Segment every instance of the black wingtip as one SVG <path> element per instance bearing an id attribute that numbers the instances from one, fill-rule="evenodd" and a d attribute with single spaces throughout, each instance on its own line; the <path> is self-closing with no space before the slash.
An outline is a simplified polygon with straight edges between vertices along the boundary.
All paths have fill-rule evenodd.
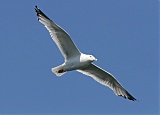
<path id="1" fill-rule="evenodd" d="M 137 101 L 138 100 L 134 98 L 130 98 L 130 96 L 128 99 L 133 101 Z"/>
<path id="2" fill-rule="evenodd" d="M 125 93 L 127 93 L 127 97 L 128 99 L 133 101 L 137 101 L 137 99 L 135 98 L 127 92 Z"/>
<path id="3" fill-rule="evenodd" d="M 37 15 L 40 10 L 37 5 L 36 5 L 34 9 L 35 9 L 36 13 L 37 13 Z"/>
<path id="4" fill-rule="evenodd" d="M 36 4 L 35 8 L 34 8 L 37 15 L 39 17 L 40 15 L 48 19 L 49 20 L 50 20 L 38 7 Z M 37 19 L 39 20 L 39 18 Z"/>
<path id="5" fill-rule="evenodd" d="M 127 99 L 134 101 L 137 101 L 137 99 L 136 99 L 126 91 L 126 94 L 128 95 L 117 95 L 122 97 L 124 98 Z"/>
<path id="6" fill-rule="evenodd" d="M 37 5 L 36 5 L 34 9 L 35 9 L 36 13 L 37 12 L 40 10 Z"/>

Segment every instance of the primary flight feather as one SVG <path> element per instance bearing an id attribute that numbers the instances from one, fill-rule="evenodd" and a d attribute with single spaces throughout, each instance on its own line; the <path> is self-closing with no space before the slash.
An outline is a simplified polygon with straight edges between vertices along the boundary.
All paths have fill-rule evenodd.
<path id="1" fill-rule="evenodd" d="M 77 71 L 82 73 L 93 78 L 95 80 L 103 85 L 107 86 L 113 90 L 116 95 L 121 96 L 130 100 L 135 101 L 136 99 L 124 89 L 120 83 L 114 78 L 114 76 L 92 63 L 93 62 L 97 60 L 94 56 L 81 53 L 71 39 L 68 33 L 56 24 L 51 20 L 36 6 L 35 5 L 35 10 L 37 14 L 38 17 L 38 21 L 42 23 L 46 27 L 50 34 L 54 42 L 55 42 L 65 59 L 65 61 L 63 64 L 56 67 L 52 68 L 52 72 L 56 74 L 57 76 L 61 76 L 67 72 L 68 71 L 77 70 Z"/>

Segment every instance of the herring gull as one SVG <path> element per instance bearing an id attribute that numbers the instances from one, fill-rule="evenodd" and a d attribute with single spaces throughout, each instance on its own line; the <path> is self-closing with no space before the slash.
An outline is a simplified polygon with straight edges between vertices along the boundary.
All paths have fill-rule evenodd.
<path id="1" fill-rule="evenodd" d="M 38 21 L 42 23 L 46 27 L 50 34 L 53 40 L 56 44 L 64 57 L 65 60 L 63 64 L 56 67 L 52 68 L 52 72 L 56 74 L 57 76 L 61 76 L 67 72 L 70 71 L 75 70 L 93 78 L 95 80 L 101 84 L 107 86 L 112 89 L 117 96 L 121 96 L 130 100 L 134 101 L 136 100 L 132 95 L 128 93 L 113 75 L 106 71 L 102 69 L 96 65 L 91 62 L 93 62 L 97 60 L 94 56 L 85 54 L 80 52 L 76 46 L 71 39 L 68 33 L 50 19 L 36 6 L 35 5 L 35 10 L 37 14 L 38 18 Z"/>

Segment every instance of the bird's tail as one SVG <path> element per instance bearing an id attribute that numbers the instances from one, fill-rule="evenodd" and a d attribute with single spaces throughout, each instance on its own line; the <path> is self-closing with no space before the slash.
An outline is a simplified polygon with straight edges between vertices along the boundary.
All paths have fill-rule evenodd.
<path id="1" fill-rule="evenodd" d="M 64 64 L 63 64 L 61 65 L 60 65 L 51 69 L 53 73 L 57 75 L 57 76 L 61 76 L 67 72 L 63 70 Z"/>

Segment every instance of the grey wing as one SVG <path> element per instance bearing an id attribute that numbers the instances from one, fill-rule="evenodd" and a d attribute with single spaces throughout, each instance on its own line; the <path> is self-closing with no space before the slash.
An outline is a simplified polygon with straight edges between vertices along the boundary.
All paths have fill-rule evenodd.
<path id="1" fill-rule="evenodd" d="M 83 69 L 81 69 L 77 70 L 77 71 L 89 76 L 90 76 L 95 80 L 103 85 L 107 86 L 113 90 L 116 95 L 121 96 L 125 98 L 129 98 L 127 99 L 135 101 L 136 99 L 126 91 L 114 77 L 109 73 L 100 68 L 93 64 L 90 64 L 90 65 Z"/>
<path id="2" fill-rule="evenodd" d="M 57 25 L 51 20 L 36 6 L 35 5 L 35 10 L 37 14 L 38 18 L 38 19 L 41 23 L 45 25 L 45 26 L 49 32 L 52 38 L 58 47 L 65 59 L 67 59 L 71 57 L 76 55 L 80 55 L 80 52 L 79 51 L 73 42 L 68 34 L 61 28 Z"/>

